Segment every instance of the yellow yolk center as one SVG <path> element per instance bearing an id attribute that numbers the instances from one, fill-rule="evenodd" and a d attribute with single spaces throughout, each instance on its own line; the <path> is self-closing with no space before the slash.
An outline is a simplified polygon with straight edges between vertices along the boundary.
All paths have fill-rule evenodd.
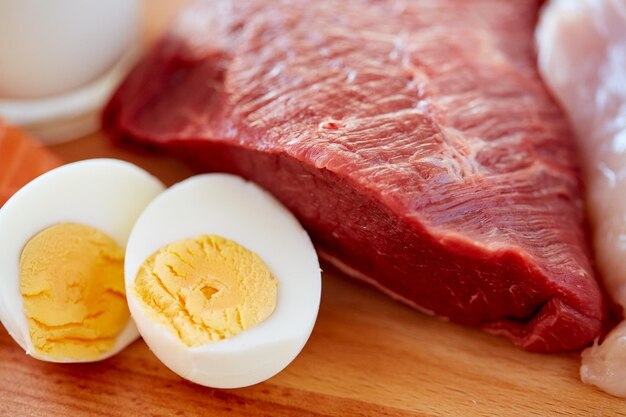
<path id="1" fill-rule="evenodd" d="M 259 256 L 233 241 L 214 235 L 203 235 L 193 239 L 186 239 L 168 245 L 149 257 L 140 268 L 134 286 L 136 294 L 151 317 L 165 326 L 188 346 L 197 346 L 228 338 L 260 323 L 269 317 L 275 309 L 277 294 L 277 281 L 267 266 Z"/>
<path id="2" fill-rule="evenodd" d="M 130 316 L 125 297 L 124 282 L 124 251 L 115 241 L 97 229 L 79 224 L 66 223 L 53 226 L 39 233 L 26 244 L 22 252 L 20 262 L 20 290 L 24 303 L 31 341 L 38 352 L 59 360 L 67 359 L 84 360 L 94 359 L 113 348 L 118 335 L 127 324 Z"/>

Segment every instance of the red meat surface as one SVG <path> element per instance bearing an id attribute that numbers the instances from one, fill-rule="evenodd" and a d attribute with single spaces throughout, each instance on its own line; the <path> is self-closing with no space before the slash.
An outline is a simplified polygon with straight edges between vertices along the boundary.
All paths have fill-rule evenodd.
<path id="1" fill-rule="evenodd" d="M 297 215 L 316 243 L 322 255 L 342 269 L 425 311 L 509 337 L 515 344 L 532 351 L 558 351 L 582 348 L 601 333 L 605 305 L 591 268 L 584 223 L 581 186 L 571 131 L 538 76 L 533 51 L 533 31 L 539 1 L 535 0 L 350 0 L 214 0 L 196 3 L 184 11 L 167 34 L 135 68 L 111 100 L 103 117 L 105 128 L 117 138 L 149 144 L 185 158 L 201 170 L 237 173 L 265 187 Z"/>

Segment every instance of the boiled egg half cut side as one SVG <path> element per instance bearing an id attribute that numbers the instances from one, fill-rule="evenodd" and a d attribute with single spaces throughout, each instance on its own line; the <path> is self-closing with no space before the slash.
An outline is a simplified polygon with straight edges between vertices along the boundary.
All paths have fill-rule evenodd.
<path id="1" fill-rule="evenodd" d="M 130 311 L 144 340 L 162 362 L 181 377 L 202 385 L 219 388 L 235 388 L 251 385 L 268 379 L 282 370 L 297 356 L 310 336 L 318 313 L 321 291 L 321 274 L 317 256 L 310 239 L 293 215 L 272 196 L 257 186 L 238 177 L 225 174 L 207 174 L 193 177 L 170 188 L 151 202 L 136 222 L 127 246 L 125 267 L 126 289 Z"/>
<path id="2" fill-rule="evenodd" d="M 118 160 L 102 159 L 83 161 L 63 166 L 38 177 L 13 195 L 0 210 L 0 318 L 7 331 L 27 353 L 38 359 L 56 362 L 87 362 L 105 359 L 118 352 L 138 337 L 138 332 L 130 316 L 126 301 L 124 279 L 124 259 L 126 244 L 135 221 L 143 210 L 164 188 L 159 181 L 138 167 Z"/>

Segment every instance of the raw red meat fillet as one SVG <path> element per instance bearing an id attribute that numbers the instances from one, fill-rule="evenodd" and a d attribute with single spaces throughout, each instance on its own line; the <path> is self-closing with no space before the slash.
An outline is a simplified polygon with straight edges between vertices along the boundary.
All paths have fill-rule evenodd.
<path id="1" fill-rule="evenodd" d="M 183 12 L 170 31 L 132 72 L 114 96 L 104 114 L 104 126 L 117 137 L 150 144 L 186 158 L 202 170 L 233 172 L 255 181 L 281 199 L 306 226 L 323 255 L 353 275 L 363 278 L 421 309 L 510 338 L 515 344 L 532 351 L 560 351 L 583 347 L 600 334 L 605 308 L 591 268 L 585 233 L 580 181 L 570 129 L 538 77 L 531 43 L 538 0 L 413 0 L 317 0 L 215 0 L 197 3 Z"/>

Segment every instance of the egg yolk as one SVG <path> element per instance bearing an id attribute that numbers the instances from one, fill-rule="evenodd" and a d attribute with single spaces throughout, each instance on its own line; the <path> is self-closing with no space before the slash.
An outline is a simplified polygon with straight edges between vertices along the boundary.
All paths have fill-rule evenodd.
<path id="1" fill-rule="evenodd" d="M 270 316 L 275 309 L 277 296 L 277 281 L 263 260 L 256 254 L 233 241 L 216 235 L 203 235 L 193 239 L 188 239 L 169 244 L 149 257 L 140 268 L 134 286 L 135 293 L 150 317 L 164 325 L 188 346 L 197 346 L 231 337 L 262 322 Z"/>
<path id="2" fill-rule="evenodd" d="M 127 324 L 130 316 L 126 301 L 124 285 L 124 251 L 113 239 L 95 228 L 79 224 L 65 223 L 50 227 L 39 233 L 26 244 L 22 252 L 20 262 L 20 291 L 23 298 L 31 341 L 37 351 L 55 359 L 94 359 L 113 348 L 118 335 Z"/>

